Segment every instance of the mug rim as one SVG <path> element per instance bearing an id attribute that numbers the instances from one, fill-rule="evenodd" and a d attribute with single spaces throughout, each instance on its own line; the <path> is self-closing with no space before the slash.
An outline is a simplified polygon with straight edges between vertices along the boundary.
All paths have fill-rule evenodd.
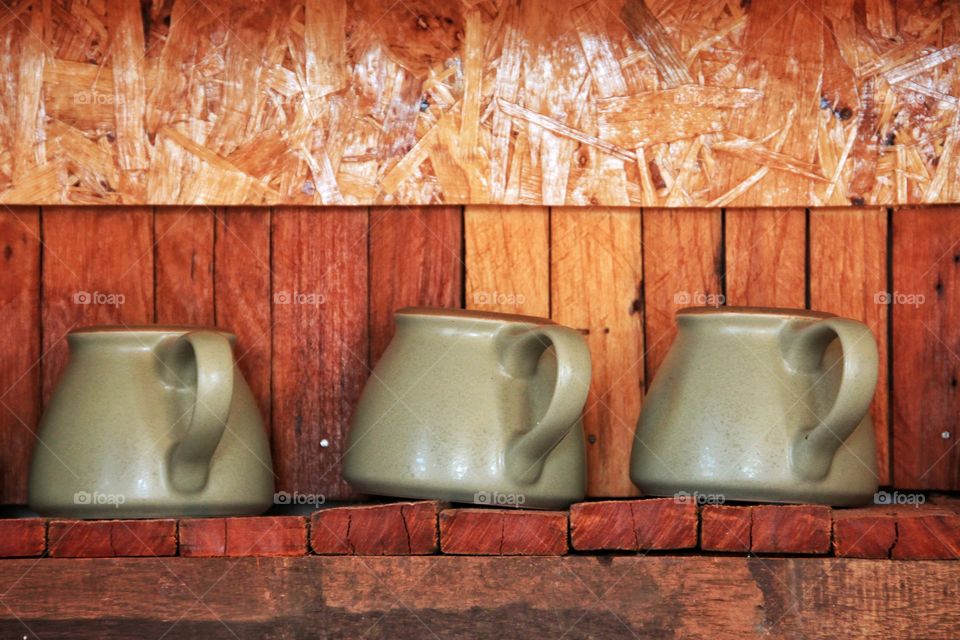
<path id="1" fill-rule="evenodd" d="M 694 306 L 680 309 L 676 311 L 676 317 L 706 316 L 770 317 L 783 318 L 821 319 L 837 317 L 835 314 L 818 310 L 795 308 L 736 306 Z"/>
<path id="2" fill-rule="evenodd" d="M 544 317 L 479 310 L 436 307 L 419 307 L 412 306 L 401 308 L 395 311 L 394 316 L 432 318 L 458 320 L 467 320 L 500 323 L 518 323 L 542 325 L 552 325 L 557 324 L 550 319 Z"/>
<path id="3" fill-rule="evenodd" d="M 212 326 L 198 325 L 147 324 L 128 325 L 106 324 L 104 325 L 90 325 L 79 327 L 68 332 L 68 336 L 75 335 L 114 334 L 182 334 L 197 331 L 207 331 L 220 334 L 235 339 L 235 334 L 230 331 Z"/>

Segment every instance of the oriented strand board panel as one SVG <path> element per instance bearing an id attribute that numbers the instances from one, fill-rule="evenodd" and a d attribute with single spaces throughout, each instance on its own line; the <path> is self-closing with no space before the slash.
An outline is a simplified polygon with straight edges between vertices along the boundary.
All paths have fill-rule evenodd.
<path id="1" fill-rule="evenodd" d="M 886 209 L 872 208 L 826 208 L 811 210 L 809 235 L 810 283 L 810 308 L 859 320 L 869 326 L 877 340 L 879 356 L 878 382 L 871 410 L 877 445 L 877 467 L 880 484 L 890 484 L 890 426 L 889 364 L 888 349 L 890 308 L 897 303 L 892 292 L 888 292 L 888 218 Z M 906 266 L 895 260 L 893 264 L 894 273 Z"/>
<path id="2" fill-rule="evenodd" d="M 272 223 L 273 317 L 272 382 L 273 409 L 272 448 L 278 490 L 323 496 L 329 501 L 354 495 L 341 476 L 341 460 L 344 454 L 349 421 L 368 373 L 368 254 L 367 247 L 368 213 L 365 208 L 332 208 L 321 211 L 293 207 L 274 210 Z"/>
<path id="3" fill-rule="evenodd" d="M 547 208 L 531 208 L 484 206 L 467 206 L 464 213 L 466 280 L 466 308 L 545 317 L 550 316 L 550 215 Z"/>
<path id="4" fill-rule="evenodd" d="M 43 402 L 48 402 L 68 358 L 67 332 L 86 325 L 108 324 L 141 325 L 154 321 L 154 261 L 153 210 L 145 207 L 125 207 L 106 210 L 53 207 L 42 211 L 43 244 L 42 311 L 43 358 L 42 367 Z"/>
<path id="5" fill-rule="evenodd" d="M 415 208 L 378 208 L 371 211 L 369 237 L 370 271 L 370 354 L 371 367 L 376 364 L 394 334 L 394 311 L 407 306 L 425 306 L 455 308 L 461 307 L 463 261 L 461 256 L 463 239 L 462 214 L 460 207 L 419 207 Z"/>
<path id="6" fill-rule="evenodd" d="M 895 210 L 893 217 L 893 297 L 892 301 L 893 345 L 893 485 L 906 488 L 960 489 L 960 456 L 958 420 L 960 413 L 960 261 L 960 208 Z"/>
<path id="7" fill-rule="evenodd" d="M 803 209 L 726 209 L 725 214 L 724 256 L 725 260 L 725 303 L 731 306 L 747 306 L 804 308 L 806 292 L 806 215 Z"/>
<path id="8" fill-rule="evenodd" d="M 639 493 L 629 478 L 630 455 L 644 387 L 644 343 L 641 287 L 643 268 L 641 252 L 641 212 L 637 209 L 582 209 L 556 208 L 551 211 L 551 316 L 555 321 L 581 331 L 587 340 L 592 355 L 592 379 L 583 419 L 587 448 L 588 496 L 627 496 Z"/>
<path id="9" fill-rule="evenodd" d="M 723 302 L 720 278 L 722 271 L 722 222 L 720 209 L 675 210 L 665 209 L 643 209 L 643 253 L 644 267 L 643 303 L 645 330 L 645 366 L 647 387 L 670 348 L 676 333 L 675 312 L 682 308 L 692 306 L 720 306 Z"/>
<path id="10" fill-rule="evenodd" d="M 40 270 L 41 241 L 40 234 L 40 212 L 35 208 L 13 208 L 0 211 L 0 314 L 5 325 L 0 336 L 0 452 L 0 504 L 26 504 L 29 458 L 35 444 L 34 431 L 39 418 L 40 400 L 40 297 L 41 293 Z"/>
<path id="11" fill-rule="evenodd" d="M 960 197 L 957 160 L 960 131 L 960 31 L 952 5 L 901 0 L 840 1 L 562 0 L 281 0 L 259 3 L 219 0 L 71 2 L 14 2 L 0 18 L 0 202 L 28 204 L 505 204 L 589 206 L 798 206 L 950 202 Z"/>

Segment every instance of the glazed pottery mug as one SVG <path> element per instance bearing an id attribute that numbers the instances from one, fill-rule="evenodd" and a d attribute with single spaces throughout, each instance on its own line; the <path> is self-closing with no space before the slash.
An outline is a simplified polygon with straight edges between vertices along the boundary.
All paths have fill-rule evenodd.
<path id="1" fill-rule="evenodd" d="M 344 463 L 344 477 L 360 492 L 402 497 L 539 508 L 560 508 L 583 498 L 585 489 L 585 455 L 580 415 L 586 400 L 591 376 L 591 360 L 586 342 L 577 331 L 540 318 L 484 312 L 406 307 L 396 312 L 396 333 L 367 382 L 354 415 Z"/>
<path id="2" fill-rule="evenodd" d="M 41 421 L 30 471 L 29 506 L 39 514 L 91 518 L 128 518 L 259 514 L 272 506 L 274 486 L 268 440 L 254 397 L 236 366 L 233 353 L 234 335 L 217 330 L 166 326 L 120 327 L 101 326 L 73 331 L 68 336 L 70 359 Z"/>
<path id="3" fill-rule="evenodd" d="M 672 348 L 656 374 L 642 408 L 632 453 L 631 478 L 644 493 L 654 495 L 700 494 L 704 499 L 782 502 L 811 502 L 841 506 L 867 503 L 876 491 L 878 480 L 873 427 L 868 412 L 878 378 L 877 344 L 869 328 L 860 322 L 808 310 L 720 307 L 682 309 L 677 315 L 678 334 Z"/>

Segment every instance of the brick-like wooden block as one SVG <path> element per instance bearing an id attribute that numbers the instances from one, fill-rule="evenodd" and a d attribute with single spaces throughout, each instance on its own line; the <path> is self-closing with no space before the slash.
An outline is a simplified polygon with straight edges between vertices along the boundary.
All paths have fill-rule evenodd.
<path id="1" fill-rule="evenodd" d="M 442 503 L 435 501 L 421 501 L 331 508 L 315 512 L 311 517 L 311 547 L 316 554 L 389 555 L 428 555 L 436 552 L 438 547 L 438 514 Z"/>
<path id="2" fill-rule="evenodd" d="M 200 519 L 184 519 L 179 522 L 180 554 L 186 557 L 234 557 L 257 556 L 299 556 L 307 554 L 306 518 L 296 516 L 261 516 Z"/>
<path id="3" fill-rule="evenodd" d="M 935 506 L 912 509 L 903 509 L 896 515 L 896 542 L 889 557 L 900 560 L 925 560 L 946 559 L 953 560 L 960 559 L 960 515 L 950 509 L 942 509 Z"/>
<path id="4" fill-rule="evenodd" d="M 758 553 L 823 554 L 830 552 L 832 520 L 830 507 L 819 505 L 758 505 L 752 507 L 751 552 Z"/>
<path id="5" fill-rule="evenodd" d="M 751 551 L 752 527 L 752 507 L 746 506 L 733 506 L 707 505 L 701 508 L 701 549 L 708 551 L 739 552 L 745 553 Z"/>
<path id="6" fill-rule="evenodd" d="M 636 500 L 586 502 L 573 505 L 570 510 L 570 521 L 572 545 L 574 549 L 582 551 L 599 550 L 662 550 L 695 548 L 697 544 L 697 506 L 694 501 L 669 498 L 651 498 Z"/>
<path id="7" fill-rule="evenodd" d="M 568 518 L 566 512 L 501 509 L 464 508 L 460 509 L 446 509 L 440 512 L 439 520 L 441 549 L 443 553 L 469 555 L 509 555 L 554 556 L 563 555 L 568 552 Z"/>
<path id="8" fill-rule="evenodd" d="M 34 557 L 42 555 L 46 548 L 46 521 L 39 518 L 0 519 L 0 557 L 8 558 L 15 557 Z"/>
<path id="9" fill-rule="evenodd" d="M 864 558 L 876 559 L 889 557 L 897 540 L 897 532 L 896 517 L 886 510 L 873 507 L 851 509 L 838 509 L 833 511 L 833 539 L 834 553 L 839 557 Z"/>
<path id="10" fill-rule="evenodd" d="M 99 521 L 69 520 L 50 520 L 48 531 L 48 549 L 50 557 L 112 557 L 135 556 L 173 556 L 177 554 L 177 521 L 172 519 L 150 519 L 146 520 L 105 520 Z"/>

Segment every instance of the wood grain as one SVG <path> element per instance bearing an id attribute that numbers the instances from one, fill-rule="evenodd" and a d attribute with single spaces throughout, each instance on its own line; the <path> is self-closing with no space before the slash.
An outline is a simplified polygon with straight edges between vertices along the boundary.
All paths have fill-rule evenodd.
<path id="1" fill-rule="evenodd" d="M 441 504 L 435 501 L 418 501 L 324 509 L 316 512 L 311 517 L 311 549 L 318 554 L 393 555 L 428 555 L 438 551 L 438 514 Z"/>
<path id="2" fill-rule="evenodd" d="M 724 213 L 725 303 L 731 306 L 748 306 L 802 308 L 806 307 L 806 215 L 804 209 L 727 209 Z"/>
<path id="3" fill-rule="evenodd" d="M 459 207 L 374 208 L 370 216 L 370 366 L 375 365 L 392 338 L 394 331 L 393 311 L 406 306 L 461 307 L 463 263 L 461 256 L 463 239 L 462 214 Z"/>
<path id="4" fill-rule="evenodd" d="M 384 0 L 280 1 L 261 6 L 218 0 L 157 2 L 141 10 L 126 1 L 93 3 L 33 2 L 7 10 L 0 26 L 0 73 L 6 81 L 0 135 L 5 153 L 0 165 L 0 201 L 13 204 L 353 205 L 512 204 L 555 206 L 785 206 L 942 203 L 956 199 L 955 172 L 960 119 L 954 117 L 960 37 L 950 7 L 897 0 L 846 2 L 756 0 L 750 4 L 616 0 L 535 0 L 460 4 L 430 0 L 389 3 Z"/>
<path id="5" fill-rule="evenodd" d="M 643 209 L 644 294 L 645 352 L 645 379 L 648 387 L 671 345 L 676 332 L 675 313 L 678 309 L 689 306 L 719 306 L 723 301 L 720 278 L 722 248 L 721 211 L 714 209 L 701 209 L 678 211 L 663 209 Z"/>
<path id="6" fill-rule="evenodd" d="M 273 332 L 271 286 L 271 212 L 267 209 L 239 208 L 215 210 L 215 267 L 214 280 L 216 325 L 234 332 L 238 340 L 235 354 L 238 365 L 258 402 L 267 429 L 271 429 L 271 383 L 272 337 Z"/>
<path id="7" fill-rule="evenodd" d="M 136 556 L 173 556 L 177 554 L 177 521 L 170 519 L 151 519 L 147 520 L 104 520 L 94 521 L 72 520 L 51 520 L 48 527 L 48 554 L 55 558 L 82 558 Z"/>
<path id="8" fill-rule="evenodd" d="M 38 518 L 11 518 L 0 520 L 0 558 L 27 557 L 38 557 L 46 550 L 47 527 L 46 520 Z"/>
<path id="9" fill-rule="evenodd" d="M 148 208 L 125 207 L 101 211 L 86 209 L 53 207 L 43 211 L 43 295 L 42 316 L 43 350 L 42 388 L 44 401 L 48 401 L 67 359 L 66 334 L 75 327 L 98 324 L 117 324 L 134 325 L 151 323 L 154 317 L 154 285 L 153 212 Z"/>
<path id="10" fill-rule="evenodd" d="M 162 324 L 180 324 L 206 326 L 214 326 L 214 219 L 211 211 L 203 207 L 195 209 L 179 208 L 157 208 L 154 218 L 155 256 L 155 321 Z"/>
<path id="11" fill-rule="evenodd" d="M 278 490 L 322 495 L 329 500 L 353 495 L 343 479 L 340 471 L 348 423 L 368 373 L 368 210 L 360 208 L 332 208 L 316 211 L 303 208 L 282 208 L 275 210 L 272 223 L 273 313 L 272 387 L 273 405 L 272 443 Z"/>
<path id="12" fill-rule="evenodd" d="M 571 544 L 576 551 L 689 549 L 697 547 L 698 511 L 696 502 L 677 500 L 670 497 L 639 500 L 588 502 L 573 505 L 570 510 Z"/>
<path id="13" fill-rule="evenodd" d="M 0 212 L 0 304 L 5 326 L 0 336 L 0 504 L 25 504 L 27 499 L 28 464 L 35 442 L 34 430 L 39 419 L 41 355 L 40 316 L 41 283 L 40 262 L 41 249 L 40 213 L 37 209 L 13 208 Z"/>
<path id="14" fill-rule="evenodd" d="M 179 521 L 179 535 L 180 555 L 186 557 L 302 556 L 307 552 L 307 524 L 305 518 L 293 516 L 253 517 L 189 519 Z"/>
<path id="15" fill-rule="evenodd" d="M 643 365 L 643 323 L 640 299 L 643 268 L 641 253 L 641 216 L 639 210 L 619 209 L 584 210 L 557 208 L 551 211 L 551 316 L 555 321 L 581 331 L 585 336 L 591 351 L 593 362 L 590 390 L 584 411 L 583 422 L 587 442 L 588 496 L 631 496 L 639 493 L 629 479 L 630 453 L 644 386 Z"/>
<path id="16" fill-rule="evenodd" d="M 831 550 L 831 533 L 832 527 L 831 508 L 819 505 L 758 505 L 751 507 L 751 552 L 756 553 L 768 553 L 785 554 L 789 553 L 816 554 L 825 554 Z"/>
<path id="17" fill-rule="evenodd" d="M 485 206 L 467 206 L 464 211 L 465 259 L 466 269 L 466 297 L 464 301 L 466 308 L 545 317 L 550 316 L 550 214 L 548 209 L 539 207 L 526 208 Z"/>
<path id="18" fill-rule="evenodd" d="M 809 234 L 810 272 L 810 308 L 862 321 L 870 327 L 877 341 L 879 356 L 879 375 L 871 411 L 877 446 L 878 482 L 888 486 L 892 480 L 890 470 L 890 425 L 889 362 L 888 353 L 890 304 L 884 303 L 888 288 L 888 224 L 886 211 L 881 209 L 829 209 L 811 209 Z"/>
<path id="19" fill-rule="evenodd" d="M 750 507 L 741 506 L 706 505 L 701 508 L 700 519 L 700 548 L 705 551 L 739 552 L 744 553 L 751 551 L 752 535 L 752 511 Z"/>
<path id="20" fill-rule="evenodd" d="M 565 555 L 568 550 L 568 518 L 566 512 L 521 510 L 517 509 L 475 509 L 443 509 L 439 515 L 440 547 L 443 553 L 456 555 L 545 556 Z"/>
<path id="21" fill-rule="evenodd" d="M 893 285 L 892 298 L 893 346 L 893 484 L 898 487 L 960 489 L 960 435 L 956 428 L 960 399 L 960 260 L 960 209 L 906 209 L 895 211 L 893 218 Z"/>

